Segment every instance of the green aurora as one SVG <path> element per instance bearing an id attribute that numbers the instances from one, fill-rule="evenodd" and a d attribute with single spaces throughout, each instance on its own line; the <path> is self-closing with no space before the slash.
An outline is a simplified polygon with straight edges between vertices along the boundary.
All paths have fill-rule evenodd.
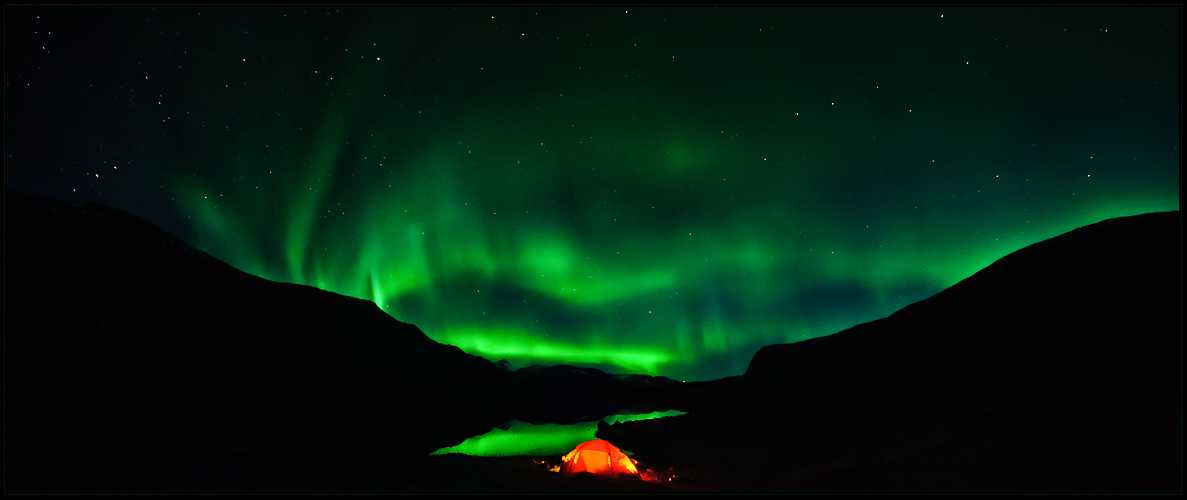
<path id="1" fill-rule="evenodd" d="M 930 296 L 1024 246 L 1106 218 L 1179 208 L 1179 24 L 1160 9 L 587 9 L 462 8 L 452 9 L 81 9 L 9 8 L 10 51 L 49 44 L 61 50 L 35 53 L 40 79 L 26 89 L 8 87 L 11 137 L 51 134 L 78 138 L 65 147 L 36 150 L 10 140 L 9 186 L 62 198 L 101 201 L 144 216 L 235 267 L 267 279 L 305 284 L 374 302 L 385 312 L 467 352 L 517 365 L 566 363 L 699 381 L 741 374 L 758 347 L 832 334 Z M 11 83 L 39 74 L 24 59 L 9 57 Z"/>

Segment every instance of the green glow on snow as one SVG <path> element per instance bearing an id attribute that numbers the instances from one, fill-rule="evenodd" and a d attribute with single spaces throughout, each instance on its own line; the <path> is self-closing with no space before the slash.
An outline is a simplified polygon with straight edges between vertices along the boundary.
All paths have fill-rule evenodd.
<path id="1" fill-rule="evenodd" d="M 507 429 L 496 428 L 485 434 L 470 438 L 459 445 L 438 450 L 433 455 L 456 453 L 475 456 L 490 456 L 563 455 L 580 443 L 595 439 L 598 421 L 577 423 L 568 425 L 546 424 L 537 425 L 524 422 L 512 421 Z M 608 423 L 613 424 L 627 421 L 652 419 L 685 414 L 684 412 L 670 410 L 637 415 L 615 415 L 602 419 Z"/>

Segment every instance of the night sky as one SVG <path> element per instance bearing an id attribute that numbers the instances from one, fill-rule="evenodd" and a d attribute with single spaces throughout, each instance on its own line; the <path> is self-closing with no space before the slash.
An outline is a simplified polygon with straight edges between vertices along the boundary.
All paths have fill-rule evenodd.
<path id="1" fill-rule="evenodd" d="M 468 352 L 516 365 L 565 363 L 700 381 L 742 373 L 758 347 L 832 334 L 930 296 L 1026 245 L 1111 217 L 1180 208 L 1180 7 L 1160 8 L 308 8 L 6 8 L 6 180 L 9 188 L 61 199 L 101 202 L 139 215 L 243 271 L 273 280 L 306 284 L 375 302 L 382 310 Z"/>

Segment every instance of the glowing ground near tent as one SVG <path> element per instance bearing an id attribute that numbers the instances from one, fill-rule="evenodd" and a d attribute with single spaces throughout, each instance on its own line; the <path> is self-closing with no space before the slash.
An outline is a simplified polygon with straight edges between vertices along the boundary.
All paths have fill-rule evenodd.
<path id="1" fill-rule="evenodd" d="M 580 443 L 594 439 L 599 421 L 587 422 L 566 425 L 550 424 L 535 425 L 513 420 L 507 429 L 496 428 L 485 434 L 473 437 L 456 446 L 441 449 L 431 454 L 438 455 L 457 453 L 474 456 L 516 456 L 561 455 L 567 453 Z M 635 420 L 645 420 L 686 414 L 676 410 L 643 414 L 626 414 L 609 416 L 602 420 L 611 424 Z"/>

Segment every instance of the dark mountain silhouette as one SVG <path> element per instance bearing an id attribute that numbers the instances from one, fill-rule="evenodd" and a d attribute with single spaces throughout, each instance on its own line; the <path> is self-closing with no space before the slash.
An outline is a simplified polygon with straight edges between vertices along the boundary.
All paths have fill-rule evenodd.
<path id="1" fill-rule="evenodd" d="M 532 415 L 524 422 L 566 424 L 594 421 L 619 412 L 642 413 L 668 409 L 664 408 L 654 408 L 629 401 L 628 393 L 643 387 L 656 387 L 676 383 L 671 378 L 642 375 L 614 375 L 590 368 L 567 365 L 532 365 L 515 371 L 517 387 L 527 394 L 535 395 L 532 399 L 525 398 L 516 403 L 516 408 L 522 415 Z"/>
<path id="2" fill-rule="evenodd" d="M 684 416 L 599 427 L 598 436 L 664 467 L 674 466 L 693 489 L 776 491 L 1029 492 L 1181 492 L 1181 220 L 1179 211 L 1113 219 L 1087 226 L 1014 252 L 960 283 L 884 318 L 828 336 L 792 344 L 766 346 L 756 353 L 745 375 L 714 381 L 656 388 L 638 397 L 692 413 Z"/>
<path id="3" fill-rule="evenodd" d="M 7 491 L 403 491 L 420 480 L 414 469 L 423 457 L 512 420 L 554 422 L 598 419 L 634 404 L 623 399 L 632 382 L 592 369 L 552 367 L 508 371 L 458 348 L 433 342 L 415 326 L 394 320 L 372 303 L 305 286 L 272 282 L 238 270 L 189 245 L 139 217 L 103 205 L 57 201 L 9 191 L 6 198 L 5 435 Z"/>
<path id="4" fill-rule="evenodd" d="M 710 382 L 681 384 L 662 377 L 611 375 L 590 368 L 533 366 L 514 371 L 433 341 L 414 326 L 390 318 L 372 303 L 304 286 L 272 282 L 238 271 L 134 215 L 97 204 L 63 202 L 11 192 L 6 195 L 5 400 L 5 492 L 623 491 L 941 491 L 1176 492 L 1181 490 L 1181 220 L 1178 212 L 1110 219 L 1022 249 L 950 288 L 885 318 L 826 337 L 760 349 L 745 375 Z M 547 422 L 592 420 L 622 408 L 638 411 L 678 409 L 689 415 L 599 427 L 598 433 L 672 481 L 669 485 L 565 482 L 528 459 L 425 455 L 513 420 Z"/>

